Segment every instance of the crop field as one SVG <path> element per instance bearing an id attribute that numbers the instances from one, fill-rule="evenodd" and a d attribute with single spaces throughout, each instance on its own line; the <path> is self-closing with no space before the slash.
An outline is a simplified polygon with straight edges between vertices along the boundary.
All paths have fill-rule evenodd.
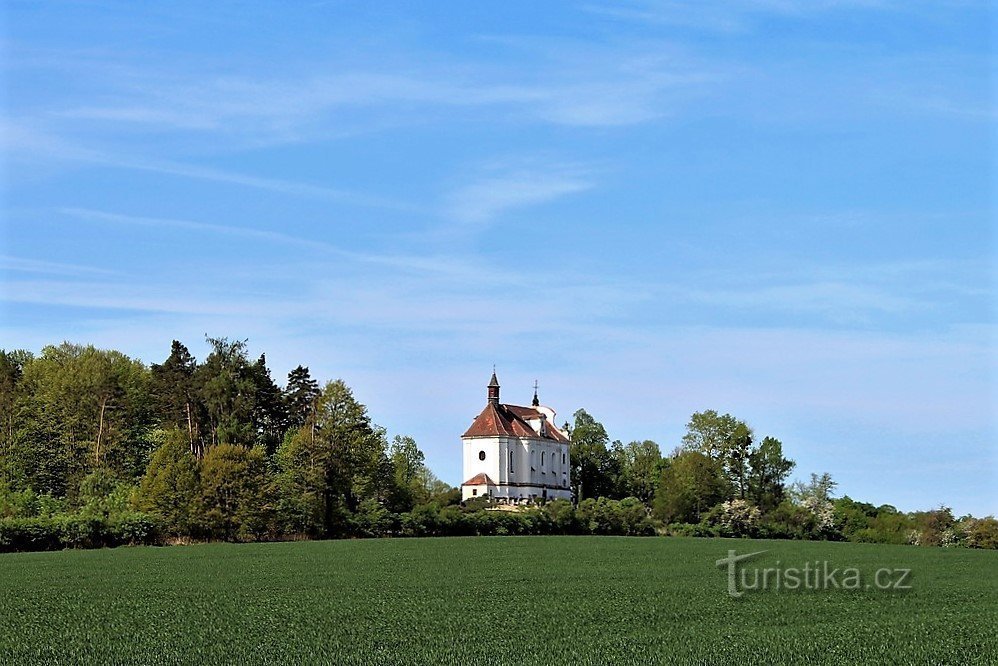
<path id="1" fill-rule="evenodd" d="M 998 552 L 832 543 L 662 538 L 568 537 L 497 537 L 338 541 L 237 545 L 229 544 L 0 555 L 0 663 L 387 663 L 601 664 L 614 663 L 998 663 Z M 714 565 L 730 548 L 740 553 L 765 550 L 742 567 L 794 567 L 825 560 L 833 567 L 857 569 L 868 582 L 883 568 L 911 570 L 904 582 L 911 589 L 746 589 L 740 598 L 729 597 L 727 568 Z"/>

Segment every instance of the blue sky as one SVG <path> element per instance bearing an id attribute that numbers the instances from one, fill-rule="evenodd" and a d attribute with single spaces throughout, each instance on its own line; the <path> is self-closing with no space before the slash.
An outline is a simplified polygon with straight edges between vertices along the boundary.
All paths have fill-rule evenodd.
<path id="1" fill-rule="evenodd" d="M 691 412 L 711 408 L 745 418 L 760 437 L 777 435 L 798 464 L 797 477 L 827 470 L 852 498 L 910 509 L 949 505 L 958 513 L 998 512 L 995 193 L 994 15 L 984 2 L 816 1 L 500 3 L 250 3 L 16 2 L 5 3 L 3 18 L 3 197 L 0 206 L 0 347 L 33 349 L 65 339 L 119 349 L 148 362 L 162 361 L 175 337 L 203 358 L 205 334 L 249 339 L 251 353 L 266 352 L 276 378 L 303 362 L 321 379 L 343 378 L 390 433 L 413 434 L 442 479 L 460 484 L 459 436 L 484 404 L 487 379 L 495 363 L 507 402 L 527 402 L 535 378 L 561 420 L 582 406 L 603 422 L 614 439 L 655 439 L 667 453 L 677 446 Z"/>

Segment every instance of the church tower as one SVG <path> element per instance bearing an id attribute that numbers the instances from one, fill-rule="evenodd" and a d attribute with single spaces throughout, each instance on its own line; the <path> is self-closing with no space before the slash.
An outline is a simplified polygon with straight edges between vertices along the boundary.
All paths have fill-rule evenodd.
<path id="1" fill-rule="evenodd" d="M 490 381 L 487 387 L 488 393 L 488 403 L 494 405 L 499 405 L 500 386 L 494 369 Z"/>

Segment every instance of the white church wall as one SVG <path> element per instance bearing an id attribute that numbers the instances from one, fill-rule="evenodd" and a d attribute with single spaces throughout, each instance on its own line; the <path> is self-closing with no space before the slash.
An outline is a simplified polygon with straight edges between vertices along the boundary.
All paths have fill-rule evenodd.
<path id="1" fill-rule="evenodd" d="M 465 440 L 463 448 L 463 466 L 464 480 L 467 480 L 480 473 L 485 473 L 497 484 L 500 480 L 499 438 L 492 437 L 488 438 L 472 438 Z M 485 460 L 480 459 L 480 452 L 485 452 Z"/>

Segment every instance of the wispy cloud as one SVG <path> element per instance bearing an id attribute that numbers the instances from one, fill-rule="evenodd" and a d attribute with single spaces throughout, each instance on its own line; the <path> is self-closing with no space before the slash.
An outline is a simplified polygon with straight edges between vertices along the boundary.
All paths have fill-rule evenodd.
<path id="1" fill-rule="evenodd" d="M 12 280 L 4 284 L 5 292 L 0 300 L 9 303 L 29 303 L 38 305 L 71 307 L 89 310 L 118 310 L 138 312 L 169 313 L 180 315 L 191 314 L 208 314 L 220 316 L 244 315 L 249 316 L 257 311 L 258 304 L 251 298 L 240 298 L 230 290 L 219 290 L 210 295 L 195 297 L 179 288 L 149 284 L 126 283 L 121 281 L 51 280 Z"/>
<path id="2" fill-rule="evenodd" d="M 722 32 L 735 32 L 749 29 L 760 18 L 767 15 L 790 17 L 805 17 L 839 10 L 852 9 L 885 10 L 902 7 L 901 3 L 884 0 L 736 0 L 722 3 L 706 3 L 693 0 L 632 0 L 613 4 L 595 3 L 584 5 L 584 9 L 593 13 L 618 19 Z"/>
<path id="3" fill-rule="evenodd" d="M 76 142 L 66 140 L 50 131 L 40 130 L 28 124 L 7 119 L 0 122 L 0 145 L 8 158 L 15 157 L 19 160 L 29 162 L 41 161 L 74 162 L 98 165 L 110 168 L 152 172 L 185 178 L 227 184 L 303 197 L 320 199 L 360 206 L 413 212 L 419 209 L 414 205 L 381 197 L 370 196 L 344 189 L 249 174 L 207 166 L 169 160 L 138 158 L 83 146 Z"/>
<path id="4" fill-rule="evenodd" d="M 106 269 L 76 264 L 47 261 L 4 255 L 0 255 L 0 271 L 4 271 L 69 276 L 92 276 L 97 275 L 108 276 L 120 274 L 116 271 Z"/>
<path id="5" fill-rule="evenodd" d="M 408 52 L 404 50 L 347 56 L 295 66 L 278 75 L 265 71 L 254 77 L 178 61 L 167 67 L 160 61 L 144 61 L 132 54 L 128 67 L 114 54 L 105 55 L 106 64 L 90 60 L 85 68 L 68 59 L 74 77 L 90 80 L 91 94 L 81 98 L 68 93 L 31 112 L 32 116 L 56 127 L 82 127 L 129 132 L 128 124 L 149 133 L 146 138 L 172 133 L 213 134 L 215 140 L 244 145 L 270 142 L 287 143 L 333 138 L 375 128 L 424 122 L 427 117 L 478 118 L 484 113 L 498 122 L 534 122 L 575 127 L 612 127 L 639 124 L 675 112 L 689 94 L 718 79 L 714 70 L 679 53 L 674 45 L 657 43 L 634 45 L 569 42 L 521 38 L 491 40 L 494 50 L 506 51 L 506 64 L 468 59 L 457 62 L 443 52 Z M 58 68 L 58 60 L 49 59 L 43 67 Z"/>
<path id="6" fill-rule="evenodd" d="M 162 229 L 166 228 L 239 237 L 259 241 L 263 243 L 276 243 L 317 250 L 342 256 L 354 256 L 354 253 L 345 251 L 330 243 L 307 239 L 280 232 L 170 218 L 125 215 L 90 209 L 67 207 L 58 210 L 61 214 L 89 221 L 138 226 Z"/>
<path id="7" fill-rule="evenodd" d="M 545 203 L 588 190 L 594 187 L 591 171 L 575 165 L 552 164 L 545 167 L 532 167 L 520 168 L 492 167 L 471 181 L 457 187 L 447 195 L 444 207 L 445 215 L 468 228 L 480 228 L 511 210 Z"/>
<path id="8" fill-rule="evenodd" d="M 351 264 L 367 264 L 408 274 L 418 274 L 456 280 L 465 285 L 484 282 L 514 286 L 523 285 L 523 277 L 517 273 L 495 268 L 485 276 L 477 262 L 463 257 L 438 253 L 391 253 L 349 250 L 330 242 L 277 231 L 242 226 L 203 222 L 184 219 L 131 215 L 78 207 L 66 207 L 57 210 L 58 214 L 93 223 L 121 225 L 154 229 L 175 229 L 210 235 L 218 235 L 258 242 L 263 247 L 274 244 L 310 250 L 319 258 L 334 258 L 339 261 L 345 260 Z M 299 257 L 297 267 L 321 273 L 324 265 Z"/>

